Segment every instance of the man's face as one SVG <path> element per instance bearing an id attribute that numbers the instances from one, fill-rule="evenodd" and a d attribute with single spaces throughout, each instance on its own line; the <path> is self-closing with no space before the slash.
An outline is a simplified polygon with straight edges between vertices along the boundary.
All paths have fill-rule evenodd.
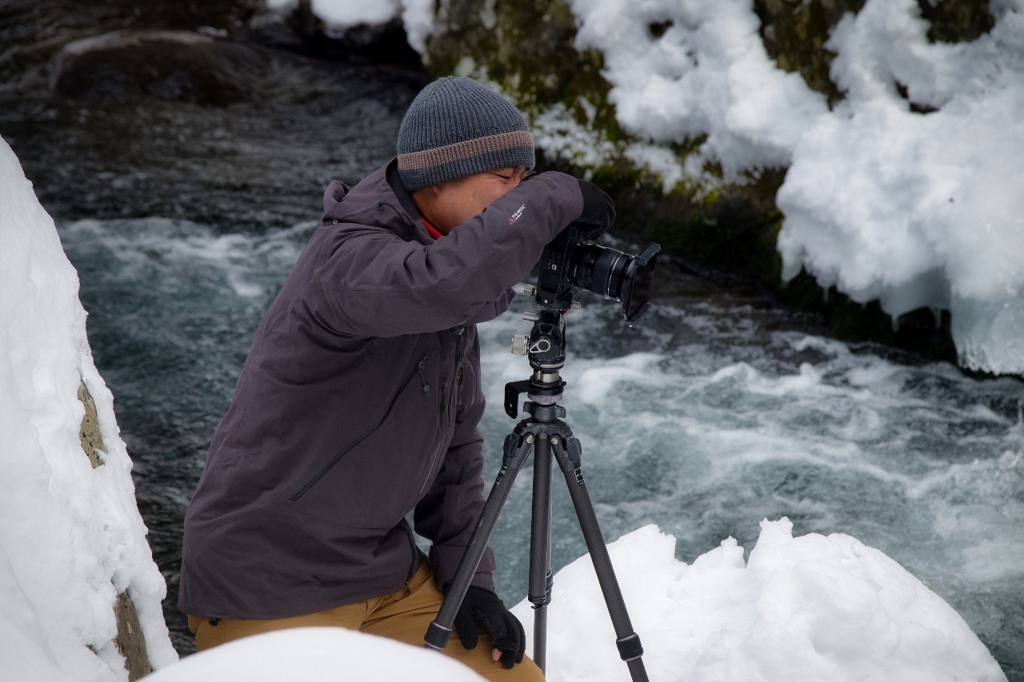
<path id="1" fill-rule="evenodd" d="M 482 212 L 489 204 L 518 186 L 526 174 L 526 169 L 522 167 L 516 168 L 503 168 L 476 174 L 420 191 L 429 193 L 427 205 L 420 207 L 425 216 L 438 231 L 446 235 L 453 229 Z"/>

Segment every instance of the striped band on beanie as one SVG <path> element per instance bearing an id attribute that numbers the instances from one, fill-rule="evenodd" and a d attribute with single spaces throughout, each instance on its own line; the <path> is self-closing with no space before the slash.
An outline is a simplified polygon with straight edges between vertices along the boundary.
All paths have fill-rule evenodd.
<path id="1" fill-rule="evenodd" d="M 469 78 L 444 77 L 426 86 L 414 100 L 401 125 L 398 138 L 398 169 L 400 178 L 409 192 L 490 170 L 509 167 L 525 167 L 532 170 L 535 164 L 534 140 L 522 115 L 510 102 L 494 91 Z"/>

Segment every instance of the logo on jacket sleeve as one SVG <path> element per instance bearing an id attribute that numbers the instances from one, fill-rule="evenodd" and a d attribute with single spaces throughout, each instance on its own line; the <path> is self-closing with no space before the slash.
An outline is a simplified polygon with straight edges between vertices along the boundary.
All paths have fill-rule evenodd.
<path id="1" fill-rule="evenodd" d="M 509 218 L 509 225 L 513 224 L 520 218 L 523 213 L 525 209 L 525 204 L 517 209 Z"/>

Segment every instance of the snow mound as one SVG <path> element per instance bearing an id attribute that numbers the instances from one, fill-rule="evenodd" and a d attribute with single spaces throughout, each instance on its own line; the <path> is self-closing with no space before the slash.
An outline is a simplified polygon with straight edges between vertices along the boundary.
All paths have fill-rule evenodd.
<path id="1" fill-rule="evenodd" d="M 645 665 L 652 680 L 783 682 L 803 679 L 997 682 L 1006 679 L 991 655 L 952 608 L 886 555 L 844 534 L 792 536 L 792 524 L 786 519 L 762 522 L 761 536 L 745 563 L 743 550 L 731 537 L 689 565 L 674 558 L 675 539 L 648 525 L 621 538 L 608 546 L 634 627 L 643 640 Z M 479 679 L 471 670 L 433 652 L 361 633 L 332 628 L 307 628 L 276 632 L 233 642 L 188 658 L 147 678 L 155 682 L 181 682 L 213 678 L 226 682 L 269 682 L 281 679 L 335 680 L 342 669 L 346 680 L 413 679 L 453 681 Z M 615 637 L 588 555 L 557 572 L 549 614 L 548 679 L 552 682 L 629 680 L 629 674 L 614 645 Z M 525 600 L 512 609 L 531 633 L 531 605 Z"/>
<path id="2" fill-rule="evenodd" d="M 792 524 L 786 518 L 762 522 L 760 538 L 745 564 L 743 548 L 730 538 L 689 565 L 674 558 L 675 539 L 651 525 L 630 533 L 608 546 L 632 622 L 643 643 L 645 664 L 652 680 L 779 682 L 810 680 L 991 681 L 1007 679 L 994 659 L 956 611 L 888 556 L 844 534 L 792 536 Z M 557 682 L 630 679 L 614 645 L 615 637 L 589 556 L 584 556 L 556 573 L 549 615 L 548 679 Z M 526 600 L 512 609 L 530 631 L 531 606 Z"/>
<path id="3" fill-rule="evenodd" d="M 467 667 L 441 654 L 373 635 L 332 627 L 312 627 L 272 632 L 228 643 L 188 657 L 178 663 L 145 678 L 147 682 L 194 682 L 198 680 L 215 680 L 219 682 L 279 682 L 283 680 L 301 680 L 305 682 L 351 682 L 387 680 L 418 680 L 424 682 L 478 682 L 483 679 Z"/>
<path id="4" fill-rule="evenodd" d="M 136 607 L 154 667 L 176 661 L 160 607 L 166 588 L 145 538 L 147 531 L 136 507 L 130 460 L 114 419 L 113 397 L 95 368 L 86 335 L 86 314 L 78 299 L 78 275 L 64 254 L 53 221 L 41 207 L 11 148 L 0 138 L 0 318 L 0 604 L 0 669 L 13 680 L 127 680 L 124 661 L 112 641 L 117 633 L 114 608 L 116 595 L 127 591 Z M 94 469 L 79 438 L 85 408 L 77 394 L 83 383 L 94 401 L 105 451 L 98 453 L 104 463 Z"/>

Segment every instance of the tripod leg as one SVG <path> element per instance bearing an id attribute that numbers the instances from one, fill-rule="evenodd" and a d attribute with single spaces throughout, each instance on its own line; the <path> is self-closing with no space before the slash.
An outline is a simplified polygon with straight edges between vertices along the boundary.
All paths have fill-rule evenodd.
<path id="1" fill-rule="evenodd" d="M 529 599 L 534 609 L 534 642 L 533 659 L 543 672 L 546 668 L 547 605 L 550 601 L 551 587 L 551 493 L 552 469 L 551 446 L 545 433 L 538 437 L 534 452 L 534 474 L 532 500 L 531 542 L 529 584 Z"/>
<path id="2" fill-rule="evenodd" d="M 553 444 L 552 451 L 565 477 L 573 503 L 617 637 L 616 643 L 621 657 L 627 664 L 633 682 L 647 682 L 648 678 L 642 659 L 643 650 L 638 636 L 633 629 L 587 489 L 580 466 L 582 451 L 578 440 L 571 435 L 565 440 Z"/>
<path id="3" fill-rule="evenodd" d="M 533 433 L 522 434 L 517 431 L 507 436 L 504 445 L 503 463 L 486 501 L 475 529 L 437 616 L 430 625 L 425 636 L 426 647 L 441 651 L 447 644 L 451 635 L 453 622 L 473 578 L 516 477 L 535 441 Z"/>

